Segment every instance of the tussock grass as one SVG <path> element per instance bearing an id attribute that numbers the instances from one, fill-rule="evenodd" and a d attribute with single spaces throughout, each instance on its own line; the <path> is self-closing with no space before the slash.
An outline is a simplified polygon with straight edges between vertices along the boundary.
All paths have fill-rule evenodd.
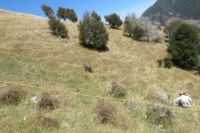
<path id="1" fill-rule="evenodd" d="M 140 104 L 152 100 L 147 100 L 146 98 L 150 90 L 157 89 L 167 93 L 171 98 L 168 105 L 171 107 L 172 100 L 178 96 L 179 92 L 183 91 L 190 95 L 194 100 L 194 105 L 191 109 L 199 109 L 200 107 L 198 98 L 200 94 L 200 76 L 195 75 L 191 72 L 182 70 L 177 68 L 167 69 L 158 67 L 157 60 L 166 58 L 166 44 L 158 44 L 134 41 L 131 39 L 123 36 L 123 31 L 110 29 L 106 26 L 109 33 L 109 38 L 108 45 L 109 51 L 103 52 L 91 51 L 80 46 L 78 38 L 78 23 L 65 22 L 69 31 L 69 39 L 64 42 L 60 39 L 52 35 L 49 29 L 47 19 L 39 17 L 22 14 L 18 14 L 4 11 L 0 11 L 0 51 L 2 51 L 14 54 L 12 55 L 0 52 L 0 81 L 7 81 L 28 84 L 44 88 L 43 90 L 36 88 L 31 88 L 25 87 L 29 94 L 39 94 L 47 88 L 51 92 L 57 90 L 61 95 L 59 98 L 60 105 L 53 110 L 45 112 L 45 115 L 55 119 L 62 123 L 67 123 L 67 126 L 60 125 L 60 129 L 51 129 L 52 132 L 115 132 L 143 132 L 152 133 L 161 132 L 159 128 L 146 121 L 145 116 L 147 104 Z M 113 81 L 117 81 L 127 86 L 128 95 L 125 100 L 132 100 L 139 104 L 140 108 L 136 111 L 129 110 L 122 100 L 112 99 L 109 101 L 119 107 L 116 109 L 128 119 L 128 125 L 126 130 L 120 126 L 113 126 L 113 124 L 98 124 L 94 119 L 94 114 L 92 105 L 95 98 L 76 95 L 71 94 L 70 92 L 77 92 L 91 96 L 108 96 Z M 1 105 L 0 128 L 2 132 L 50 132 L 46 128 L 40 130 L 27 121 L 23 120 L 30 112 L 38 111 L 37 104 L 30 103 L 30 99 L 25 98 L 18 106 Z M 171 127 L 171 132 L 194 132 L 198 133 L 200 129 L 199 112 L 190 110 L 176 111 L 175 127 Z M 85 73 L 82 65 L 86 62 L 90 62 L 95 69 L 94 74 Z M 69 97 L 72 106 L 65 105 L 64 102 Z M 2 93 L 5 88 L 6 84 L 0 84 L 0 92 Z"/>

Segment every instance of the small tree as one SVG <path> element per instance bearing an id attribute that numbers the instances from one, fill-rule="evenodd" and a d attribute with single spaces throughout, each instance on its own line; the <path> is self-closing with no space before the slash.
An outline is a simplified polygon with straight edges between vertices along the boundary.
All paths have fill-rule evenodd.
<path id="1" fill-rule="evenodd" d="M 65 21 L 67 19 L 68 15 L 68 13 L 66 9 L 62 7 L 58 7 L 60 8 L 57 10 L 57 17 L 60 18 L 61 18 Z"/>
<path id="2" fill-rule="evenodd" d="M 176 31 L 178 27 L 182 24 L 184 23 L 180 20 L 178 18 L 177 20 L 173 20 L 169 21 L 167 25 L 166 25 L 164 30 L 167 34 L 167 35 L 170 39 Z"/>
<path id="3" fill-rule="evenodd" d="M 61 21 L 55 18 L 51 18 L 53 19 L 49 19 L 49 23 L 50 29 L 51 29 L 53 34 L 62 38 L 68 38 L 68 31 L 63 23 L 59 22 Z"/>
<path id="4" fill-rule="evenodd" d="M 172 58 L 173 63 L 178 66 L 182 68 L 191 70 L 198 66 L 199 60 L 200 51 L 198 49 L 199 45 L 198 47 L 199 42 L 198 33 L 194 26 L 184 23 L 178 26 L 176 31 L 174 32 L 173 33 L 170 39 L 170 43 L 168 47 L 168 51 Z"/>
<path id="5" fill-rule="evenodd" d="M 76 14 L 74 10 L 72 9 L 67 9 L 67 17 L 70 21 L 75 22 L 77 22 L 78 19 Z"/>
<path id="6" fill-rule="evenodd" d="M 95 17 L 91 17 L 93 16 L 87 12 L 87 13 L 84 14 L 82 21 L 80 21 L 79 30 L 79 36 L 80 44 L 86 47 L 92 48 L 95 49 L 105 49 L 108 39 L 108 33 L 107 33 L 105 28 L 103 22 L 102 23 L 99 19 L 99 22 Z"/>
<path id="7" fill-rule="evenodd" d="M 140 41 L 143 36 L 144 38 L 144 33 L 145 33 L 143 29 L 138 25 L 136 25 L 133 29 L 132 34 L 132 38 L 135 40 Z"/>
<path id="8" fill-rule="evenodd" d="M 116 28 L 116 29 L 121 26 L 123 22 L 122 21 L 119 16 L 120 15 L 115 14 L 117 13 L 112 13 L 112 14 L 105 16 L 106 23 L 107 21 L 111 27 L 112 28 Z"/>
<path id="9" fill-rule="evenodd" d="M 46 5 L 42 5 L 42 9 L 46 16 L 49 18 L 53 17 L 54 13 L 53 9 L 50 7 Z"/>
<path id="10" fill-rule="evenodd" d="M 129 37 L 133 36 L 132 35 L 133 28 L 134 28 L 137 23 L 137 19 L 134 13 L 132 14 L 131 14 L 125 17 L 124 26 L 124 34 L 128 34 Z"/>

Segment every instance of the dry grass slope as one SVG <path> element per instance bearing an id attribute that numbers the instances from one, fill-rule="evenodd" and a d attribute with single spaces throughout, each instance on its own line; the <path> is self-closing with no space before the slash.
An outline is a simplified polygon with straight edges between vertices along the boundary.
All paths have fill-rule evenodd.
<path id="1" fill-rule="evenodd" d="M 198 99 L 200 95 L 200 76 L 196 76 L 189 72 L 175 68 L 169 69 L 157 68 L 157 60 L 166 56 L 166 45 L 162 44 L 147 44 L 144 42 L 137 42 L 123 36 L 122 30 L 114 30 L 107 28 L 109 35 L 108 52 L 97 52 L 86 49 L 80 46 L 78 40 L 78 31 L 77 27 L 78 23 L 65 22 L 69 32 L 69 40 L 64 41 L 57 38 L 52 35 L 48 27 L 48 23 L 46 19 L 39 17 L 28 15 L 13 13 L 5 11 L 0 11 L 0 81 L 7 81 L 32 85 L 45 88 L 43 89 L 33 87 L 21 86 L 21 88 L 27 90 L 27 96 L 18 106 L 10 105 L 0 104 L 0 126 L 1 132 L 94 132 L 141 132 L 148 132 L 152 133 L 161 132 L 158 126 L 152 124 L 146 121 L 145 117 L 147 97 L 151 93 L 156 89 L 163 91 L 171 97 L 170 101 L 177 96 L 180 91 L 184 91 L 189 94 L 194 98 L 194 105 L 192 109 L 184 110 L 181 109 L 176 111 L 175 125 L 169 129 L 169 132 L 185 133 L 189 132 L 198 133 L 200 129 L 200 112 L 194 109 L 200 109 L 200 99 Z M 115 103 L 120 111 L 126 118 L 128 122 L 127 128 L 116 127 L 111 124 L 99 124 L 95 119 L 95 114 L 93 110 L 94 105 L 98 99 L 91 97 L 86 97 L 82 95 L 74 95 L 70 92 L 77 92 L 91 96 L 99 96 L 112 97 L 108 94 L 114 81 L 124 84 L 128 89 L 128 95 L 125 100 L 107 99 L 111 102 Z M 54 96 L 59 98 L 60 106 L 54 110 L 41 112 L 47 117 L 56 118 L 60 124 L 60 128 L 51 129 L 39 128 L 34 125 L 29 118 L 38 112 L 37 104 L 31 102 L 31 96 L 40 95 L 42 91 L 49 91 Z M 142 107 L 135 111 L 129 110 L 126 103 L 132 100 Z M 86 73 L 82 65 L 86 63 L 90 63 L 93 67 L 94 73 Z M 10 88 L 11 84 L 0 83 L 0 91 Z M 68 100 L 73 103 L 73 106 L 66 106 L 65 101 Z M 169 107 L 172 107 L 169 102 Z"/>

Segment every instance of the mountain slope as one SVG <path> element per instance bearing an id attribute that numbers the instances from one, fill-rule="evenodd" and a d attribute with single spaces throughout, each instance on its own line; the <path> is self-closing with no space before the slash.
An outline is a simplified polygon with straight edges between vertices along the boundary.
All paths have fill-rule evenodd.
<path id="1" fill-rule="evenodd" d="M 200 13 L 199 15 L 200 9 L 200 1 L 198 0 L 157 0 L 155 4 L 145 11 L 142 16 L 148 17 L 155 21 L 162 22 L 160 23 L 164 23 L 168 20 L 173 17 L 177 17 L 185 19 L 200 19 Z"/>
<path id="2" fill-rule="evenodd" d="M 176 68 L 166 69 L 157 67 L 157 60 L 166 56 L 166 46 L 162 44 L 157 44 L 142 42 L 137 42 L 123 36 L 123 32 L 120 30 L 107 29 L 109 33 L 109 39 L 108 46 L 110 50 L 106 52 L 98 52 L 86 49 L 80 46 L 78 42 L 78 34 L 77 23 L 65 22 L 69 32 L 69 40 L 61 40 L 53 36 L 50 32 L 47 20 L 40 17 L 33 16 L 4 11 L 0 11 L 0 93 L 5 90 L 16 86 L 26 90 L 28 94 L 26 98 L 18 105 L 14 106 L 10 105 L 0 104 L 0 126 L 1 132 L 57 132 L 61 133 L 70 132 L 136 132 L 140 133 L 142 132 L 155 133 L 163 131 L 159 126 L 154 125 L 146 120 L 145 114 L 147 106 L 146 102 L 153 102 L 153 99 L 146 99 L 156 90 L 161 90 L 171 97 L 170 101 L 165 104 L 169 107 L 173 108 L 171 104 L 172 100 L 177 97 L 179 92 L 184 91 L 192 96 L 194 103 L 193 109 L 182 109 L 174 110 L 176 113 L 175 126 L 170 128 L 168 132 L 189 132 L 198 133 L 200 129 L 200 113 L 195 110 L 200 108 L 199 102 L 200 90 L 200 77 L 194 75 L 190 72 L 181 70 Z M 100 96 L 103 97 L 108 101 L 115 104 L 127 120 L 127 127 L 119 127 L 108 124 L 100 124 L 95 120 L 94 107 Z M 42 91 L 48 91 L 59 96 L 60 106 L 52 111 L 39 111 L 36 104 L 31 102 L 31 96 L 35 95 L 40 96 Z M 61 125 L 59 129 L 51 129 L 39 128 L 34 125 L 32 118 L 37 113 L 57 119 Z M 113 81 L 117 81 L 125 85 L 128 89 L 128 96 L 123 100 L 112 99 L 109 93 Z M 86 73 L 83 68 L 83 63 L 89 63 L 93 65 L 94 73 Z M 136 102 L 140 108 L 135 111 L 128 109 L 127 104 L 128 101 Z M 70 103 L 70 107 L 65 104 L 66 100 Z"/>

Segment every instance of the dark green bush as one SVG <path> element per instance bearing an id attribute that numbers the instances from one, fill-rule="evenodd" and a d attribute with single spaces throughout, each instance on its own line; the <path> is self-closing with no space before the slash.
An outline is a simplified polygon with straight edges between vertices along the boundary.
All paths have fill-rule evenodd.
<path id="1" fill-rule="evenodd" d="M 57 12 L 57 17 L 60 18 L 61 18 L 65 21 L 67 19 L 68 19 L 73 22 L 77 22 L 78 19 L 76 14 L 74 10 L 72 9 L 60 7 L 59 8 Z"/>
<path id="2" fill-rule="evenodd" d="M 68 38 L 68 31 L 65 26 L 65 25 L 60 22 L 61 21 L 55 18 L 51 18 L 50 20 L 49 18 L 49 25 L 51 30 L 53 34 L 60 37 L 64 39 L 67 38 Z"/>
<path id="3" fill-rule="evenodd" d="M 173 63 L 171 59 L 172 58 L 166 58 L 162 61 L 164 62 L 164 67 L 167 68 L 172 68 L 173 67 Z"/>
<path id="4" fill-rule="evenodd" d="M 68 13 L 66 9 L 62 7 L 58 7 L 60 8 L 57 10 L 57 17 L 60 18 L 61 18 L 65 21 L 67 19 L 68 15 Z"/>
<path id="5" fill-rule="evenodd" d="M 67 10 L 68 12 L 67 16 L 69 20 L 73 22 L 77 22 L 78 19 L 76 14 L 74 10 L 73 9 L 69 9 Z"/>
<path id="6" fill-rule="evenodd" d="M 199 62 L 199 58 L 200 52 L 198 48 L 199 48 L 199 42 L 198 33 L 195 27 L 191 25 L 182 23 L 178 26 L 177 30 L 173 33 L 171 39 L 170 37 L 170 42 L 168 47 L 168 51 L 170 55 L 172 58 L 173 64 L 184 69 L 192 70 L 193 69 L 198 66 Z"/>
<path id="7" fill-rule="evenodd" d="M 123 22 L 122 21 L 120 18 L 120 16 L 115 13 L 112 13 L 112 14 L 105 16 L 106 23 L 107 21 L 111 27 L 112 28 L 117 28 L 121 26 Z"/>
<path id="8" fill-rule="evenodd" d="M 92 15 L 88 13 L 85 13 L 83 17 L 82 21 L 80 21 L 79 30 L 79 36 L 80 44 L 86 47 L 98 50 L 106 49 L 108 47 L 106 46 L 108 39 L 108 33 L 107 33 L 103 23 L 99 20 L 98 20 L 94 17 L 90 16 Z"/>
<path id="9" fill-rule="evenodd" d="M 144 35 L 144 31 L 143 28 L 138 25 L 137 25 L 133 28 L 132 33 L 132 38 L 135 40 L 139 41 L 143 38 L 141 37 L 144 37 L 145 33 Z"/>
<path id="10" fill-rule="evenodd" d="M 46 16 L 49 18 L 53 17 L 54 13 L 53 9 L 50 7 L 46 5 L 42 5 L 42 9 Z"/>

